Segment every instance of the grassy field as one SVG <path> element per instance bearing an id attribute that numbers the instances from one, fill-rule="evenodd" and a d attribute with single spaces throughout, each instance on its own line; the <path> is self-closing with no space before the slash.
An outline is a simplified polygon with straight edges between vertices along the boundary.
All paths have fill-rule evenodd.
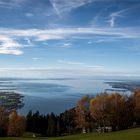
<path id="1" fill-rule="evenodd" d="M 29 137 L 21 138 L 0 138 L 0 140 L 31 140 L 35 139 L 40 140 L 140 140 L 140 128 L 135 128 L 137 129 L 133 129 L 121 131 L 109 133 L 103 134 L 92 133 L 88 134 L 75 135 L 62 137 L 50 138 L 27 138 Z"/>

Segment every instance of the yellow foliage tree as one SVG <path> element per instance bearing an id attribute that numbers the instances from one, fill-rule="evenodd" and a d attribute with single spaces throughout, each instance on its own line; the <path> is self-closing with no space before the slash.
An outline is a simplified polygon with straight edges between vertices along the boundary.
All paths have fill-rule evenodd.
<path id="1" fill-rule="evenodd" d="M 24 133 L 25 125 L 25 118 L 21 116 L 18 115 L 16 111 L 17 110 L 13 110 L 10 115 L 9 118 L 8 132 L 8 136 L 20 136 Z"/>
<path id="2" fill-rule="evenodd" d="M 101 94 L 103 95 L 98 95 L 94 98 L 91 99 L 90 104 L 90 111 L 93 118 L 95 119 L 99 126 L 104 126 L 104 128 L 107 124 L 107 117 L 108 113 L 107 115 L 108 110 L 107 105 L 108 107 L 107 103 L 108 105 L 107 99 L 108 95 L 106 94 Z"/>
<path id="3" fill-rule="evenodd" d="M 124 118 L 126 111 L 127 106 L 126 103 L 126 97 L 117 93 L 109 94 L 103 93 L 105 94 L 97 95 L 95 98 L 91 99 L 90 106 L 90 111 L 93 118 L 95 119 L 99 126 L 101 126 L 105 128 L 107 126 L 112 126 L 114 130 L 115 129 L 121 125 L 123 125 L 122 122 L 123 120 L 124 122 Z"/>
<path id="4" fill-rule="evenodd" d="M 76 108 L 75 107 L 76 113 L 76 120 L 77 128 L 84 130 L 82 131 L 85 132 L 87 127 L 88 127 L 88 122 L 86 120 L 89 113 L 89 102 L 90 100 L 88 96 L 84 96 L 83 98 L 82 96 L 82 99 L 78 101 Z"/>
<path id="5" fill-rule="evenodd" d="M 133 97 L 133 101 L 134 111 L 133 110 L 134 114 L 134 117 L 136 122 L 140 123 L 140 90 L 136 90 L 134 93 Z"/>
<path id="6" fill-rule="evenodd" d="M 4 108 L 2 107 L 0 107 L 0 136 L 2 136 L 6 135 L 7 131 L 8 121 L 8 114 Z"/>

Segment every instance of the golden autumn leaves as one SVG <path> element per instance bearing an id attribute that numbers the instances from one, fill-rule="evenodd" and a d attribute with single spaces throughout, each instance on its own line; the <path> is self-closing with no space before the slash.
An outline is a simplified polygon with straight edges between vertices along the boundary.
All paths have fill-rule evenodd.
<path id="1" fill-rule="evenodd" d="M 94 123 L 94 126 L 99 127 L 104 127 L 104 128 L 108 126 L 112 128 L 112 130 L 123 129 L 127 128 L 133 124 L 134 122 L 139 123 L 140 117 L 140 91 L 136 90 L 133 94 L 129 96 L 117 93 L 107 94 L 109 93 L 103 93 L 94 97 L 91 97 L 85 96 L 80 100 L 78 102 L 75 111 L 76 109 L 76 118 L 77 128 L 82 129 L 86 129 L 86 130 L 90 129 L 91 125 L 91 122 Z"/>
<path id="2" fill-rule="evenodd" d="M 8 112 L 2 107 L 0 107 L 0 132 L 1 132 L 0 136 L 20 136 L 24 133 L 26 121 L 25 123 L 25 117 L 23 117 L 17 114 L 16 110 L 11 111 L 10 115 L 9 112 Z"/>

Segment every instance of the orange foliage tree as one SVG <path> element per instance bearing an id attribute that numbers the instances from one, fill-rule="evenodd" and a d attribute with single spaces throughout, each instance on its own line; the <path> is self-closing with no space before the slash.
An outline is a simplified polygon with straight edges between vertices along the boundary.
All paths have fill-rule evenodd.
<path id="1" fill-rule="evenodd" d="M 132 97 L 133 101 L 133 103 L 134 111 L 133 109 L 134 114 L 134 118 L 137 123 L 140 124 L 140 90 L 136 90 L 133 95 Z"/>
<path id="2" fill-rule="evenodd" d="M 84 96 L 83 98 L 82 96 L 82 99 L 78 101 L 77 105 L 75 109 L 76 113 L 76 119 L 75 117 L 76 121 L 77 127 L 78 128 L 83 130 L 83 134 L 89 126 L 87 119 L 88 119 L 89 111 L 89 106 L 90 98 L 88 96 Z"/>
<path id="3" fill-rule="evenodd" d="M 7 132 L 8 120 L 8 114 L 4 108 L 2 107 L 0 107 L 0 136 L 5 136 Z"/>
<path id="4" fill-rule="evenodd" d="M 18 115 L 16 111 L 17 110 L 13 110 L 10 115 L 9 118 L 8 132 L 8 136 L 21 136 L 23 134 L 25 127 L 25 118 L 21 116 Z"/>
<path id="5" fill-rule="evenodd" d="M 107 126 L 111 126 L 115 129 L 120 126 L 122 125 L 122 120 L 123 122 L 126 111 L 127 105 L 126 107 L 126 102 L 127 98 L 126 97 L 121 95 L 117 93 L 111 94 L 103 93 L 105 94 L 97 95 L 95 98 L 91 99 L 90 104 L 90 111 L 93 118 L 95 119 L 99 126 L 101 126 L 105 128 Z"/>

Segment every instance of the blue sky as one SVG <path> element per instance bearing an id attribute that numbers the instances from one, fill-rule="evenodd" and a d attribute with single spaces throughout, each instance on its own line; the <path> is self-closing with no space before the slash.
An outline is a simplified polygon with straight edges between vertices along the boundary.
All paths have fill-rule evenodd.
<path id="1" fill-rule="evenodd" d="M 140 59 L 140 0 L 0 0 L 0 76 L 32 76 L 49 77 L 57 75 L 58 76 L 70 76 L 81 75 L 85 76 L 98 75 L 140 76 L 140 67 L 139 63 Z"/>

